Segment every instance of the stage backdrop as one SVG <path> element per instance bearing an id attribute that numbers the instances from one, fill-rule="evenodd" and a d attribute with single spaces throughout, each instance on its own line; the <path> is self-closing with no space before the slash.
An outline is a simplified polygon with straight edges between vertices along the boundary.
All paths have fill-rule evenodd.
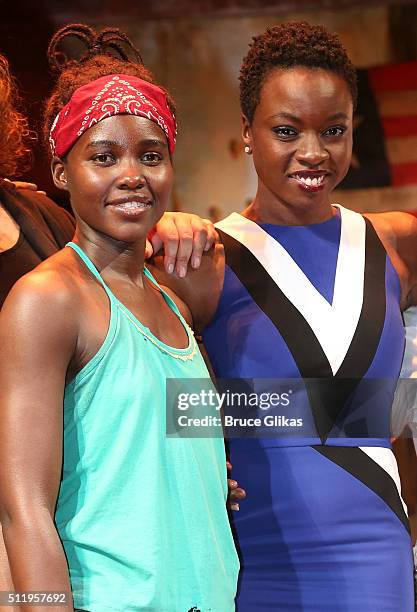
<path id="1" fill-rule="evenodd" d="M 180 133 L 175 158 L 176 184 L 171 207 L 217 217 L 242 208 L 256 194 L 256 178 L 250 158 L 244 154 L 240 134 L 240 112 L 238 100 L 238 82 L 239 66 L 253 36 L 278 23 L 294 19 L 305 19 L 313 23 L 321 23 L 338 33 L 359 70 L 360 104 L 355 121 L 356 150 L 350 175 L 343 188 L 335 194 L 335 200 L 357 210 L 415 209 L 417 205 L 415 121 L 414 117 L 416 72 L 417 45 L 417 0 L 393 2 L 388 7 L 388 0 L 347 7 L 353 0 L 329 3 L 332 8 L 324 9 L 325 1 L 317 2 L 317 10 L 296 10 L 314 0 L 276 2 L 276 13 L 271 2 L 242 2 L 252 8 L 245 14 L 238 0 L 230 0 L 225 6 L 234 6 L 234 13 L 203 9 L 214 2 L 189 4 L 190 12 L 175 10 L 172 16 L 157 7 L 177 4 L 167 1 L 149 10 L 127 0 L 77 0 L 72 3 L 54 0 L 44 0 L 28 5 L 25 21 L 21 20 L 21 1 L 17 0 L 4 10 L 0 26 L 0 49 L 10 57 L 13 69 L 19 77 L 34 128 L 39 128 L 40 102 L 49 87 L 45 53 L 47 41 L 54 29 L 70 21 L 81 21 L 97 27 L 115 26 L 126 30 L 140 49 L 146 63 L 177 99 Z M 35 151 L 35 166 L 28 176 L 37 180 L 40 186 L 52 189 L 46 178 L 49 172 L 45 155 L 39 147 Z M 284 5 L 295 9 L 284 13 Z"/>
<path id="2" fill-rule="evenodd" d="M 238 97 L 238 82 L 239 68 L 251 38 L 277 23 L 293 19 L 305 19 L 314 23 L 322 23 L 338 33 L 359 71 L 360 101 L 355 121 L 355 152 L 351 171 L 344 186 L 335 195 L 335 200 L 356 210 L 365 211 L 398 209 L 414 211 L 417 207 L 417 171 L 412 162 L 417 161 L 417 138 L 414 142 L 417 107 L 414 103 L 414 90 L 417 98 L 417 62 L 394 63 L 395 57 L 389 8 L 385 6 L 311 11 L 253 17 L 216 18 L 206 19 L 188 18 L 148 21 L 145 28 L 129 23 L 124 24 L 140 46 L 145 59 L 178 100 L 180 133 L 175 162 L 177 176 L 173 207 L 216 217 L 241 209 L 256 194 L 256 178 L 251 161 L 244 153 L 240 135 L 240 111 Z"/>

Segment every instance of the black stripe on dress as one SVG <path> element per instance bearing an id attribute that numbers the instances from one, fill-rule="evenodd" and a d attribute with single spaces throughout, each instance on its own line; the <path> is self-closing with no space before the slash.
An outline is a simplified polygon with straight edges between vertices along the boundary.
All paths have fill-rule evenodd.
<path id="1" fill-rule="evenodd" d="M 363 305 L 357 327 L 349 349 L 336 375 L 339 378 L 362 378 L 369 368 L 375 355 L 384 324 L 386 312 L 386 252 L 371 222 L 365 218 L 366 229 L 364 287 Z"/>
<path id="2" fill-rule="evenodd" d="M 332 372 L 327 358 L 313 331 L 298 310 L 275 283 L 262 265 L 247 247 L 224 232 L 218 229 L 225 251 L 226 264 L 230 267 L 245 287 L 255 302 L 268 317 L 282 336 L 289 348 L 303 377 L 332 377 Z"/>
<path id="3" fill-rule="evenodd" d="M 248 248 L 223 231 L 218 230 L 225 249 L 226 264 L 231 268 L 259 307 L 271 321 L 283 338 L 289 349 L 305 382 L 318 434 L 323 444 L 342 412 L 347 400 L 370 366 L 377 349 L 385 318 L 385 275 L 386 253 L 371 223 L 366 218 L 366 233 L 363 305 L 354 337 L 339 371 L 334 376 L 327 357 L 312 329 L 298 310 L 276 284 L 259 261 Z"/>
<path id="4" fill-rule="evenodd" d="M 392 477 L 377 463 L 358 447 L 316 446 L 311 447 L 329 460 L 338 465 L 359 480 L 382 499 L 391 509 L 395 513 L 406 529 L 410 533 L 409 523 L 402 504 L 398 490 Z"/>

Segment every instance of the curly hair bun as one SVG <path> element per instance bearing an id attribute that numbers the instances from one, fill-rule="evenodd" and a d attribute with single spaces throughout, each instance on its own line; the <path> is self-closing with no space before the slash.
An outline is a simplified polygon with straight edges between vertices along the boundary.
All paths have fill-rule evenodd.
<path id="1" fill-rule="evenodd" d="M 116 28 L 106 28 L 97 33 L 94 29 L 85 24 L 78 24 L 76 23 L 67 25 L 58 30 L 52 38 L 48 47 L 47 55 L 50 68 L 54 72 L 59 73 L 75 64 L 80 64 L 84 63 L 96 55 L 106 55 L 116 57 L 127 62 L 133 62 L 137 64 L 143 64 L 142 58 L 139 52 L 125 33 Z M 69 45 L 69 39 L 75 39 L 81 42 L 83 49 L 77 57 L 68 57 L 66 49 Z"/>
<path id="2" fill-rule="evenodd" d="M 68 102 L 76 89 L 104 76 L 119 74 L 134 76 L 150 83 L 156 83 L 153 75 L 144 65 L 140 54 L 127 35 L 116 28 L 106 28 L 98 32 L 86 24 L 69 24 L 58 30 L 52 38 L 48 48 L 48 59 L 52 70 L 57 73 L 56 83 L 51 95 L 45 104 L 43 134 L 45 144 L 49 152 L 49 133 L 54 120 L 60 111 Z M 169 108 L 175 115 L 175 103 L 167 91 L 161 87 L 165 91 Z"/>

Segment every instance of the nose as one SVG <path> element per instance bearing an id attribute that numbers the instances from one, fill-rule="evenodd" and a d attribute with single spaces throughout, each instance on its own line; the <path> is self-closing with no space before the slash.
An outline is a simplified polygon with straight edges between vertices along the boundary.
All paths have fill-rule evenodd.
<path id="1" fill-rule="evenodd" d="M 329 158 L 329 153 L 323 145 L 323 143 L 319 135 L 315 133 L 308 133 L 310 134 L 305 134 L 297 149 L 296 156 L 297 161 L 308 166 L 318 166 Z"/>
<path id="2" fill-rule="evenodd" d="M 146 179 L 143 174 L 142 169 L 140 165 L 137 161 L 133 161 L 123 164 L 120 168 L 120 172 L 117 181 L 117 187 L 120 189 L 129 190 L 133 190 L 142 188 L 146 183 Z"/>

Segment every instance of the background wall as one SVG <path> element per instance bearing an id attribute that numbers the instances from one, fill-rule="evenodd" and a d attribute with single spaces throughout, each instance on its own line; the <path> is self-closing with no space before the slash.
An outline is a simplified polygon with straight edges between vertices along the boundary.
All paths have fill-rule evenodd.
<path id="1" fill-rule="evenodd" d="M 34 28 L 33 17 L 31 33 L 19 40 L 13 14 L 4 13 L 1 28 L 7 32 L 6 43 L 0 37 L 0 50 L 6 51 L 21 81 L 26 95 L 33 100 L 48 88 L 44 59 L 35 62 L 35 57 L 42 57 L 51 30 L 71 20 L 83 21 L 97 27 L 118 26 L 129 34 L 140 49 L 145 62 L 177 100 L 180 131 L 175 158 L 176 182 L 172 206 L 185 211 L 195 211 L 207 217 L 209 213 L 222 215 L 242 208 L 256 193 L 256 182 L 250 159 L 244 154 L 240 136 L 240 113 L 238 101 L 238 80 L 239 66 L 252 36 L 275 24 L 292 19 L 305 19 L 313 23 L 322 23 L 339 34 L 355 64 L 359 67 L 368 67 L 398 61 L 417 59 L 415 46 L 417 18 L 416 2 L 368 3 L 367 7 L 356 6 L 328 9 L 320 8 L 324 2 L 288 2 L 271 6 L 268 2 L 229 2 L 206 11 L 202 2 L 188 3 L 180 14 L 171 2 L 165 2 L 167 10 L 153 15 L 144 11 L 145 3 L 107 2 L 104 10 L 93 0 L 88 3 L 79 0 L 72 5 L 46 1 L 37 4 L 38 27 Z M 334 199 L 358 210 L 417 209 L 417 186 L 397 189 L 390 188 L 344 191 L 336 195 Z M 42 186 L 47 181 L 46 163 L 41 161 L 42 154 L 37 151 L 35 177 Z M 27 75 L 31 76 L 38 90 L 33 95 Z M 310 9 L 301 11 L 295 8 L 307 4 Z M 35 122 L 38 107 L 32 106 Z M 338 2 L 339 7 L 350 2 Z M 24 68 L 19 58 L 25 58 Z"/>
<path id="2" fill-rule="evenodd" d="M 341 11 L 312 11 L 255 17 L 196 19 L 184 19 L 173 21 L 156 21 L 147 23 L 145 29 L 126 22 L 125 26 L 143 50 L 143 54 L 152 69 L 173 93 L 178 102 L 181 133 L 175 160 L 177 177 L 176 188 L 176 203 L 184 210 L 196 210 L 207 216 L 210 206 L 216 206 L 223 214 L 240 209 L 256 194 L 256 180 L 251 159 L 244 153 L 240 135 L 241 118 L 238 97 L 238 77 L 241 60 L 246 53 L 251 37 L 280 22 L 292 19 L 305 19 L 314 23 L 323 23 L 340 34 L 354 61 L 359 67 L 390 62 L 390 49 L 388 29 L 389 8 L 376 8 L 366 9 L 354 8 Z M 350 206 L 360 205 L 360 197 L 349 197 Z"/>

